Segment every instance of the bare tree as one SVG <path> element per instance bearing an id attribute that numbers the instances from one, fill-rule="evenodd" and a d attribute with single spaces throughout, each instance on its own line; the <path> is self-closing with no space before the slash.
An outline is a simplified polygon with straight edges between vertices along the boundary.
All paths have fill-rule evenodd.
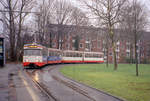
<path id="1" fill-rule="evenodd" d="M 84 12 L 80 9 L 76 7 L 73 8 L 72 17 L 72 24 L 78 26 L 87 26 L 89 24 L 89 20 L 86 16 L 85 12 Z"/>
<path id="2" fill-rule="evenodd" d="M 127 32 L 126 36 L 127 36 L 131 45 L 130 44 L 131 48 L 133 45 L 134 49 L 135 56 L 136 70 L 136 76 L 140 75 L 139 74 L 138 71 L 138 51 L 137 53 L 138 47 L 138 42 L 140 38 L 142 35 L 142 33 L 146 26 L 147 22 L 147 16 L 144 9 L 142 4 L 138 1 L 137 0 L 133 0 L 129 2 L 126 8 L 125 10 L 124 8 L 124 12 L 122 18 L 123 16 L 123 21 L 122 23 L 123 27 Z M 134 54 L 129 54 L 132 55 Z"/>
<path id="3" fill-rule="evenodd" d="M 48 41 L 45 40 L 48 40 L 48 37 L 45 37 L 49 34 L 51 37 L 51 34 L 48 33 L 47 25 L 51 23 L 52 17 L 52 12 L 54 0 L 43 0 L 42 2 L 37 9 L 38 9 L 39 13 L 37 14 L 35 14 L 37 25 L 38 36 L 38 40 L 40 44 L 48 45 L 49 44 Z"/>
<path id="4" fill-rule="evenodd" d="M 81 27 L 89 25 L 89 20 L 86 16 L 85 12 L 84 12 L 80 9 L 76 7 L 74 7 L 71 17 L 72 21 L 72 25 L 75 25 L 75 31 L 72 33 L 78 33 L 82 34 L 80 33 L 81 31 Z M 75 38 L 74 46 L 75 50 L 78 50 L 79 48 L 80 39 L 79 35 L 77 35 L 73 38 Z"/>
<path id="5" fill-rule="evenodd" d="M 64 32 L 64 25 L 68 25 L 71 24 L 72 20 L 71 17 L 73 9 L 73 7 L 70 2 L 69 2 L 65 0 L 56 0 L 54 4 L 54 6 L 53 13 L 54 13 L 53 17 L 55 22 L 54 23 L 58 24 L 57 31 L 58 35 L 57 36 L 57 41 L 58 45 L 57 48 L 62 49 L 63 41 L 62 37 L 66 35 L 62 32 Z"/>
<path id="6" fill-rule="evenodd" d="M 126 0 L 93 0 L 89 1 L 84 1 L 84 5 L 85 3 L 86 5 L 91 11 L 91 12 L 95 14 L 95 16 L 97 16 L 101 23 L 101 25 L 104 25 L 107 29 L 108 27 L 109 33 L 109 37 L 111 41 L 112 45 L 113 53 L 114 66 L 114 70 L 118 69 L 117 68 L 116 50 L 116 43 L 114 30 L 117 24 L 118 23 L 120 22 L 121 10 Z"/>
<path id="7" fill-rule="evenodd" d="M 19 54 L 17 53 L 20 53 L 21 45 L 21 40 L 20 40 L 22 28 L 23 24 L 25 20 L 25 18 L 27 15 L 27 13 L 23 13 L 23 11 L 29 10 L 33 7 L 32 3 L 33 4 L 32 0 L 1 0 L 0 3 L 4 8 L 7 12 L 2 12 L 3 18 L 4 18 L 3 21 L 8 30 L 8 34 L 10 47 L 10 54 L 11 60 L 15 61 L 17 58 Z M 18 12 L 15 12 L 16 11 Z"/>

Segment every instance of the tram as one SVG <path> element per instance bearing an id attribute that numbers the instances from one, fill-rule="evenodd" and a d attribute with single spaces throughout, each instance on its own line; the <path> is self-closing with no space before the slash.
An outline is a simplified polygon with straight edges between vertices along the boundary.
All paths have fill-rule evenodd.
<path id="1" fill-rule="evenodd" d="M 24 45 L 24 49 L 23 62 L 23 66 L 27 67 L 25 66 L 40 67 L 48 64 L 52 64 L 69 63 L 103 63 L 104 61 L 103 57 L 104 57 L 103 53 L 101 52 L 90 52 L 78 51 L 66 50 L 62 50 L 50 48 L 47 48 L 41 45 L 34 43 L 30 44 L 28 44 Z"/>

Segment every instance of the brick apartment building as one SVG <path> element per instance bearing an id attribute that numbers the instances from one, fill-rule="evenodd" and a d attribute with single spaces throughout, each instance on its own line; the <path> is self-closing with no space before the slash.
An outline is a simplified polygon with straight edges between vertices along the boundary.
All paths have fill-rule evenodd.
<path id="1" fill-rule="evenodd" d="M 82 26 L 82 27 L 71 25 L 67 25 L 61 26 L 61 28 L 57 25 L 51 24 L 47 26 L 48 30 L 48 35 L 49 33 L 51 34 L 48 40 L 52 40 L 49 42 L 47 42 L 47 46 L 50 42 L 52 48 L 60 48 L 63 50 L 75 50 L 84 51 L 103 52 L 106 56 L 105 42 L 104 38 L 105 40 L 104 34 L 106 34 L 106 29 L 96 28 L 92 26 L 88 27 Z M 132 50 L 133 57 L 134 59 L 134 50 L 133 48 L 131 49 L 131 45 L 127 38 L 123 37 L 118 39 L 121 39 L 117 41 L 116 51 L 118 62 L 127 62 L 127 59 L 131 58 L 131 52 Z M 150 61 L 150 32 L 143 32 L 139 42 L 138 43 L 138 57 L 140 61 L 141 62 Z M 109 44 L 109 49 L 108 54 L 109 58 L 109 62 L 112 62 L 112 51 L 111 44 Z M 60 37 L 58 41 L 58 33 L 61 29 L 61 39 Z M 120 38 L 120 35 L 121 31 L 117 31 L 118 34 Z M 58 44 L 58 43 L 62 45 L 61 46 L 59 45 Z M 118 37 L 117 35 L 116 37 Z"/>

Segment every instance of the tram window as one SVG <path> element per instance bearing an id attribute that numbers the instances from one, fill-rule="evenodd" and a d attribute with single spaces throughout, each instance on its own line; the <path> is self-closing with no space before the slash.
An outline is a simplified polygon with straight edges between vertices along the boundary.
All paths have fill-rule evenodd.
<path id="1" fill-rule="evenodd" d="M 53 56 L 57 55 L 56 54 L 55 50 L 54 52 L 53 50 Z"/>
<path id="2" fill-rule="evenodd" d="M 90 58 L 94 57 L 93 54 L 90 54 Z"/>
<path id="3" fill-rule="evenodd" d="M 86 55 L 85 53 L 85 57 L 89 58 L 90 56 L 91 55 L 87 53 Z"/>
<path id="4" fill-rule="evenodd" d="M 73 53 L 73 57 L 77 57 L 78 54 L 77 53 Z"/>
<path id="5" fill-rule="evenodd" d="M 78 53 L 78 57 L 81 57 L 81 53 Z"/>
<path id="6" fill-rule="evenodd" d="M 82 53 L 80 53 L 80 57 L 82 57 Z"/>
<path id="7" fill-rule="evenodd" d="M 57 56 L 60 56 L 60 54 L 61 53 L 57 52 Z"/>
<path id="8" fill-rule="evenodd" d="M 69 57 L 73 57 L 73 53 L 70 52 L 69 55 Z"/>
<path id="9" fill-rule="evenodd" d="M 56 52 L 53 52 L 53 56 L 56 56 Z"/>
<path id="10" fill-rule="evenodd" d="M 87 54 L 85 54 L 85 57 L 87 57 Z"/>
<path id="11" fill-rule="evenodd" d="M 53 56 L 57 56 L 58 55 L 57 52 L 58 51 L 54 52 L 56 54 Z"/>
<path id="12" fill-rule="evenodd" d="M 71 53 L 71 57 L 75 57 L 76 56 L 75 53 Z"/>
<path id="13" fill-rule="evenodd" d="M 68 53 L 66 53 L 66 56 L 69 57 L 71 55 Z"/>
<path id="14" fill-rule="evenodd" d="M 49 56 L 52 56 L 52 52 L 53 51 L 49 50 Z"/>
<path id="15" fill-rule="evenodd" d="M 91 56 L 89 53 L 88 55 L 89 59 Z"/>
<path id="16" fill-rule="evenodd" d="M 31 50 L 32 49 L 28 49 L 24 50 L 24 56 L 41 56 L 42 54 L 41 55 L 41 50 L 37 49 Z"/>
<path id="17" fill-rule="evenodd" d="M 82 57 L 82 54 L 80 53 L 78 53 L 78 57 Z"/>
<path id="18" fill-rule="evenodd" d="M 67 57 L 69 57 L 69 53 L 67 51 L 66 56 Z"/>
<path id="19" fill-rule="evenodd" d="M 47 51 L 48 50 L 44 49 L 42 51 L 43 56 L 47 56 Z"/>
<path id="20" fill-rule="evenodd" d="M 73 53 L 73 57 L 77 57 L 77 53 Z"/>
<path id="21" fill-rule="evenodd" d="M 71 53 L 70 51 L 70 57 L 74 57 L 74 53 Z"/>
<path id="22" fill-rule="evenodd" d="M 96 58 L 97 58 L 97 54 L 93 54 L 93 57 Z"/>
<path id="23" fill-rule="evenodd" d="M 71 53 L 71 57 L 76 57 L 76 53 Z"/>
<path id="24" fill-rule="evenodd" d="M 49 56 L 52 56 L 52 52 L 50 50 L 49 52 Z"/>
<path id="25" fill-rule="evenodd" d="M 69 57 L 69 53 L 67 51 L 66 53 L 66 57 Z"/>
<path id="26" fill-rule="evenodd" d="M 80 55 L 81 54 L 77 53 L 77 57 L 80 57 Z"/>

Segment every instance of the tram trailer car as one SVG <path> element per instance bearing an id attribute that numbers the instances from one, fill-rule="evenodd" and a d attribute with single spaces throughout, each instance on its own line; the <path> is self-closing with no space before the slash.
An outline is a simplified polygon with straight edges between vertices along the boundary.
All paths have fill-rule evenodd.
<path id="1" fill-rule="evenodd" d="M 51 48 L 48 48 L 48 55 L 47 60 L 48 60 L 47 64 L 54 64 L 61 63 L 61 54 L 62 52 L 60 50 Z"/>
<path id="2" fill-rule="evenodd" d="M 104 57 L 103 53 L 99 52 L 84 52 L 84 63 L 104 63 L 104 58 L 102 57 Z"/>
<path id="3" fill-rule="evenodd" d="M 24 49 L 23 64 L 25 66 L 32 66 L 39 67 L 49 64 L 67 63 L 102 63 L 104 62 L 103 57 L 103 53 L 99 52 L 90 52 L 76 51 L 72 51 L 68 50 L 62 51 L 58 49 L 48 48 L 45 47 L 41 45 L 39 45 L 35 43 L 31 44 L 28 44 L 24 45 Z"/>
<path id="4" fill-rule="evenodd" d="M 81 51 L 74 51 L 66 50 L 68 51 L 63 51 L 62 56 L 62 63 L 83 63 L 84 61 L 83 52 Z"/>

